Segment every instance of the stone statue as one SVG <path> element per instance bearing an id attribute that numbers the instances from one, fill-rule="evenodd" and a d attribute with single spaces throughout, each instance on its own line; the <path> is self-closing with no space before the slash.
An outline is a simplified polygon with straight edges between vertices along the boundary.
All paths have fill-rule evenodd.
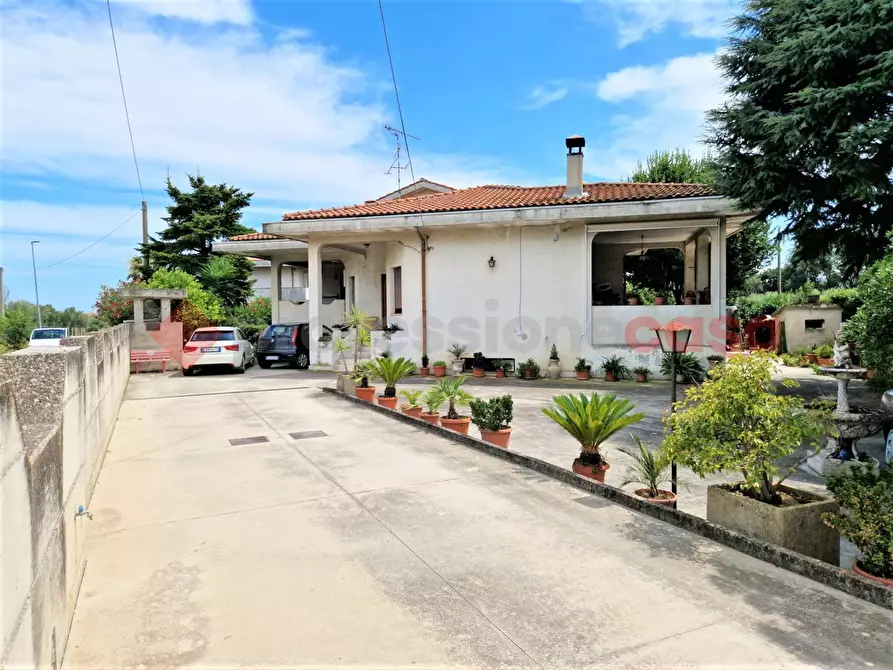
<path id="1" fill-rule="evenodd" d="M 835 339 L 833 347 L 834 367 L 844 369 L 848 369 L 853 367 L 849 346 L 844 337 L 843 330 L 838 330 L 835 335 Z"/>

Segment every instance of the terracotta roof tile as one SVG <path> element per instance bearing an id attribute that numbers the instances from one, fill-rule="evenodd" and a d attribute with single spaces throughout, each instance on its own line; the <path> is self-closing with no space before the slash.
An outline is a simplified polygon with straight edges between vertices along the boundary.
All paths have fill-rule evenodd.
<path id="1" fill-rule="evenodd" d="M 229 241 L 247 241 L 270 240 L 282 239 L 278 236 L 273 234 L 259 232 L 232 236 L 226 240 Z"/>
<path id="2" fill-rule="evenodd" d="M 530 187 L 487 185 L 458 190 L 448 193 L 425 195 L 416 198 L 369 202 L 361 205 L 302 211 L 284 214 L 284 221 L 373 216 L 529 207 L 569 204 L 581 204 L 640 201 L 709 196 L 719 195 L 710 187 L 703 184 L 631 183 L 592 183 L 583 185 L 586 195 L 579 198 L 564 198 L 565 185 Z"/>

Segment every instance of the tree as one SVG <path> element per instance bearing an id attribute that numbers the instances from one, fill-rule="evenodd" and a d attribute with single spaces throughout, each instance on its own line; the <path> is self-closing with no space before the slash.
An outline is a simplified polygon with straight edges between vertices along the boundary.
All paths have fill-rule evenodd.
<path id="1" fill-rule="evenodd" d="M 727 240 L 727 291 L 731 292 L 742 288 L 751 276 L 767 262 L 773 253 L 774 246 L 770 238 L 770 226 L 766 220 L 754 220 L 743 225 L 739 231 Z M 677 149 L 673 151 L 659 151 L 650 155 L 644 165 L 640 162 L 629 181 L 649 183 L 703 183 L 716 186 L 716 178 L 714 160 L 709 154 L 699 159 L 693 157 L 685 150 Z M 656 287 L 645 282 L 659 281 L 659 277 L 671 278 L 670 268 L 683 268 L 682 252 L 678 250 L 649 250 L 648 254 L 660 261 L 661 268 L 657 277 L 631 278 L 634 283 Z M 640 272 L 648 272 L 647 263 L 643 263 Z M 675 288 L 668 284 L 660 288 L 671 291 Z"/>
<path id="2" fill-rule="evenodd" d="M 717 188 L 765 217 L 783 216 L 788 222 L 784 232 L 794 235 L 800 260 L 816 259 L 833 249 L 841 254 L 844 276 L 852 277 L 883 255 L 883 246 L 877 243 L 893 226 L 893 108 L 890 103 L 893 80 L 893 4 L 886 0 L 747 0 L 744 12 L 733 20 L 733 35 L 717 64 L 727 80 L 728 101 L 708 114 L 710 133 L 708 143 L 716 152 Z"/>
<path id="3" fill-rule="evenodd" d="M 848 335 L 857 341 L 860 355 L 864 364 L 875 371 L 872 382 L 877 388 L 886 389 L 893 387 L 893 298 L 893 248 L 890 248 L 888 255 L 863 273 L 859 287 L 859 292 L 863 302 L 847 327 Z"/>
<path id="4" fill-rule="evenodd" d="M 25 307 L 31 303 L 20 304 L 25 301 L 18 301 L 7 306 L 4 316 L 0 318 L 0 343 L 11 349 L 19 349 L 27 346 L 32 330 L 37 327 L 36 311 L 34 315 Z"/>
<path id="5" fill-rule="evenodd" d="M 249 206 L 253 193 L 243 193 L 240 189 L 224 184 L 215 185 L 207 184 L 203 177 L 188 175 L 191 191 L 180 191 L 169 178 L 165 189 L 173 201 L 167 208 L 168 215 L 162 219 L 169 225 L 160 234 L 158 238 L 152 237 L 147 245 L 139 245 L 138 250 L 141 256 L 148 250 L 152 273 L 159 269 L 180 270 L 198 278 L 211 259 L 222 255 L 212 251 L 212 243 L 237 235 L 255 232 L 240 223 L 243 209 Z M 251 261 L 247 258 L 229 255 L 235 271 L 234 275 L 228 282 L 231 286 L 226 290 L 241 304 L 251 296 Z"/>
<path id="6" fill-rule="evenodd" d="M 226 307 L 233 307 L 244 304 L 252 295 L 251 282 L 241 274 L 239 263 L 242 258 L 232 254 L 213 257 L 202 267 L 199 278 L 204 287 L 220 299 Z"/>

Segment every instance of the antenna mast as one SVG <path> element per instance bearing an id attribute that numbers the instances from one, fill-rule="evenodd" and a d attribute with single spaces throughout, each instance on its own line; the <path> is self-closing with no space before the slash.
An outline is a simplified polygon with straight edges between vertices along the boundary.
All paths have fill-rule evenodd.
<path id="1" fill-rule="evenodd" d="M 409 167 L 408 163 L 405 164 L 401 163 L 401 155 L 402 151 L 401 136 L 405 142 L 407 137 L 412 139 L 419 140 L 419 138 L 413 135 L 401 131 L 388 125 L 384 125 L 384 130 L 395 137 L 396 146 L 394 158 L 388 170 L 385 174 L 389 174 L 396 173 L 397 181 L 397 190 L 402 189 L 402 182 L 401 173 Z"/>

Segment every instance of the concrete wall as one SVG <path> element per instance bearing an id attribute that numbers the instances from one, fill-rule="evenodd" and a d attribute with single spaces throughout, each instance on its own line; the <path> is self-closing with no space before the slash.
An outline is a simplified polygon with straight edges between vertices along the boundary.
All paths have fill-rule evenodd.
<path id="1" fill-rule="evenodd" d="M 88 507 L 129 376 L 130 325 L 122 325 L 107 331 L 65 339 L 60 347 L 23 350 L 0 357 L 0 636 L 0 668 L 59 667 L 85 566 L 85 517 L 74 517 L 79 504 Z"/>
<path id="2" fill-rule="evenodd" d="M 813 347 L 819 345 L 833 343 L 836 332 L 841 328 L 842 318 L 842 310 L 838 305 L 787 306 L 776 314 L 775 318 L 779 321 L 784 323 L 785 333 L 785 341 L 789 352 L 798 347 Z M 806 320 L 824 320 L 823 328 L 815 330 L 806 330 Z"/>

